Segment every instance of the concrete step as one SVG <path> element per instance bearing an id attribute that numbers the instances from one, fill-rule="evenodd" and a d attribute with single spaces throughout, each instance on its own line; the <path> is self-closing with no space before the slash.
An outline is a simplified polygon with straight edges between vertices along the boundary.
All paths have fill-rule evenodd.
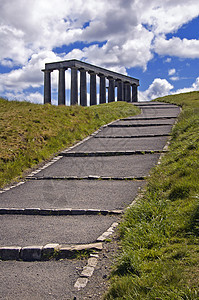
<path id="1" fill-rule="evenodd" d="M 165 122 L 161 124 L 160 122 L 160 124 L 154 123 L 140 123 L 138 124 L 130 122 L 126 122 L 124 123 L 119 121 L 116 123 L 114 123 L 107 126 L 108 127 L 118 127 L 116 128 L 123 127 L 130 127 L 134 128 L 138 127 L 140 128 L 145 127 L 149 128 L 147 127 L 154 127 L 167 126 L 172 124 L 168 122 L 167 123 Z"/>
<path id="2" fill-rule="evenodd" d="M 174 124 L 176 120 L 175 118 L 171 118 L 167 119 L 166 118 L 154 119 L 137 119 L 133 118 L 135 119 L 126 119 L 114 122 L 113 125 L 128 126 L 126 125 L 137 126 L 143 126 L 143 125 L 148 126 L 157 125 L 155 126 L 166 125 L 172 125 Z M 109 126 L 110 127 L 112 124 Z"/>
<path id="3" fill-rule="evenodd" d="M 40 245 L 42 246 L 50 243 L 67 244 L 86 244 L 95 242 L 99 236 L 101 236 L 112 224 L 118 220 L 118 216 L 105 216 L 101 215 L 89 216 L 34 216 L 8 215 L 3 215 L 0 222 L 1 224 L 0 228 L 1 241 L 1 245 L 8 246 L 16 246 L 23 247 L 35 245 Z"/>
<path id="4" fill-rule="evenodd" d="M 111 135 L 115 136 L 119 136 L 119 135 L 124 137 L 133 136 L 152 135 L 159 134 L 157 135 L 170 134 L 172 127 L 172 125 L 166 125 L 168 126 L 164 126 L 156 127 L 158 126 L 144 127 L 120 127 L 106 127 L 102 130 L 95 136 L 104 136 L 108 135 L 111 136 Z M 136 148 L 139 149 L 139 146 Z M 135 140 L 134 143 L 136 142 Z"/>
<path id="5" fill-rule="evenodd" d="M 177 106 L 174 104 L 173 104 L 162 102 L 154 101 L 156 102 L 148 101 L 139 101 L 141 102 L 133 103 L 135 106 L 142 106 L 146 107 L 144 106 L 157 107 L 155 106 L 160 107 L 170 107 L 175 108 L 179 106 Z"/>
<path id="6" fill-rule="evenodd" d="M 72 260 L 46 261 L 41 262 L 5 261 L 0 261 L 0 267 L 2 276 L 1 279 L 1 299 L 12 300 L 21 300 L 32 299 L 30 300 L 48 299 L 52 300 L 59 299 L 73 299 L 77 292 L 74 287 L 74 285 L 86 263 L 84 260 L 76 260 Z"/>
<path id="7" fill-rule="evenodd" d="M 106 181 L 102 180 L 71 180 L 73 181 L 65 180 L 31 180 L 15 188 L 9 190 L 4 193 L 0 194 L 0 208 L 35 208 L 48 209 L 57 208 L 62 209 L 66 208 L 79 209 L 100 209 L 107 210 L 122 209 L 131 203 L 133 199 L 136 195 L 139 187 L 143 186 L 144 182 L 142 181 L 126 181 L 115 180 L 117 181 L 109 180 Z"/>
<path id="8" fill-rule="evenodd" d="M 123 138 L 110 138 L 106 139 L 92 138 L 85 142 L 73 148 L 72 150 L 68 151 L 68 153 L 77 152 L 75 153 L 82 152 L 95 152 L 104 151 L 111 152 L 132 151 L 136 150 L 145 151 L 152 151 L 159 150 L 163 149 L 168 139 L 168 136 L 145 138 L 139 138 L 129 139 L 128 136 L 134 134 L 139 134 L 137 131 L 134 133 L 132 128 L 106 128 L 96 136 L 100 136 L 113 135 L 114 137 L 118 135 L 125 137 Z M 165 128 L 164 133 L 168 133 L 170 130 Z M 149 129 L 145 129 L 145 133 L 149 133 Z M 160 132 L 158 129 L 156 132 Z M 141 132 L 139 133 L 143 134 L 143 131 Z"/>
<path id="9" fill-rule="evenodd" d="M 124 121 L 135 120 L 142 120 L 140 121 L 145 120 L 147 121 L 152 120 L 157 120 L 157 121 L 161 120 L 165 120 L 174 119 L 174 120 L 177 118 L 168 116 L 162 117 L 149 117 L 151 116 L 147 117 L 143 117 L 140 113 L 140 115 L 134 116 L 133 117 L 121 118 L 120 120 Z"/>
<path id="10" fill-rule="evenodd" d="M 142 109 L 142 113 L 141 116 L 146 117 L 156 117 L 160 118 L 167 117 L 177 117 L 180 112 L 180 108 L 178 107 L 153 107 L 146 107 L 142 106 L 144 107 L 139 107 Z"/>
<path id="11" fill-rule="evenodd" d="M 105 157 L 64 157 L 60 159 L 56 162 L 50 166 L 40 171 L 40 172 L 34 176 L 42 178 L 53 176 L 61 177 L 68 176 L 76 176 L 80 177 L 88 176 L 115 177 L 140 177 L 147 176 L 151 168 L 156 165 L 160 154 L 148 154 L 144 155 L 123 156 L 111 157 L 113 156 Z"/>

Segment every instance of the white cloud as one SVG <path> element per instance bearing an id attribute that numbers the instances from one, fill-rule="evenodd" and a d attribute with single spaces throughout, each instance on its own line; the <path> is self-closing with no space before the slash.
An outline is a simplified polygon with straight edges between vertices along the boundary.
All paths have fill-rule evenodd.
<path id="1" fill-rule="evenodd" d="M 20 93 L 24 90 L 30 88 L 28 87 L 37 88 L 43 85 L 43 74 L 41 70 L 45 68 L 45 63 L 59 61 L 64 57 L 56 55 L 53 51 L 44 51 L 37 54 L 33 54 L 30 60 L 21 68 L 12 71 L 8 73 L 0 74 L 0 91 L 2 92 L 7 90 L 8 91 L 20 92 Z M 51 76 L 52 78 L 52 88 L 57 90 L 58 82 L 58 71 L 54 71 Z M 69 71 L 66 71 L 66 88 L 69 88 L 70 80 L 70 76 Z"/>
<path id="2" fill-rule="evenodd" d="M 179 89 L 175 92 L 176 94 L 180 93 L 184 93 L 188 92 L 197 91 L 199 90 L 199 77 L 197 77 L 195 81 L 192 85 L 192 86 L 187 88 Z"/>
<path id="3" fill-rule="evenodd" d="M 141 1 L 137 0 L 139 8 L 141 15 L 140 20 L 144 23 L 157 35 L 161 34 L 165 34 L 177 31 L 182 25 L 187 23 L 194 18 L 198 16 L 199 13 L 198 2 L 197 0 L 168 0 L 164 1 L 154 0 L 149 1 L 147 0 Z"/>
<path id="4" fill-rule="evenodd" d="M 197 91 L 199 90 L 199 77 L 197 77 L 194 83 L 189 87 L 181 89 L 175 90 L 177 91 L 172 91 L 173 87 L 169 82 L 165 79 L 156 78 L 146 91 L 143 92 L 139 91 L 139 98 L 138 96 L 139 101 L 147 101 L 152 100 L 156 98 L 165 96 L 166 95 L 176 94 Z"/>
<path id="5" fill-rule="evenodd" d="M 169 76 L 174 75 L 176 73 L 176 69 L 174 68 L 173 68 L 169 70 L 168 73 Z"/>
<path id="6" fill-rule="evenodd" d="M 170 57 L 168 58 L 163 62 L 170 63 L 171 62 L 171 58 Z"/>
<path id="7" fill-rule="evenodd" d="M 146 71 L 148 62 L 153 58 L 154 52 L 164 55 L 193 58 L 199 57 L 199 40 L 193 40 L 174 38 L 166 40 L 166 34 L 174 32 L 199 14 L 198 0 L 167 0 L 163 1 L 155 0 L 100 0 L 73 0 L 41 0 L 28 1 L 22 0 L 0 0 L 0 45 L 0 64 L 11 68 L 15 65 L 19 68 L 0 75 L 0 92 L 5 93 L 22 93 L 30 87 L 37 88 L 43 85 L 43 76 L 40 69 L 44 67 L 45 62 L 74 58 L 79 59 L 126 74 L 126 68 L 139 67 Z M 67 46 L 76 42 L 84 42 L 84 49 L 74 49 L 68 53 L 56 54 L 52 50 L 57 47 Z M 53 71 L 52 78 L 53 89 L 57 89 L 57 74 Z M 98 42 L 102 42 L 103 46 L 99 47 Z M 153 95 L 152 88 L 148 96 Z"/>
<path id="8" fill-rule="evenodd" d="M 177 37 L 174 37 L 168 40 L 163 36 L 161 36 L 155 39 L 154 48 L 156 52 L 160 55 L 166 55 L 175 56 L 183 58 L 190 58 L 194 59 L 195 58 L 199 58 L 199 40 L 194 39 L 190 40 L 186 39 L 187 38 L 181 39 Z"/>
<path id="9" fill-rule="evenodd" d="M 115 0 L 106 1 L 104 0 L 99 1 L 89 0 L 85 1 L 81 0 L 75 0 L 75 3 L 68 0 L 59 0 L 59 6 L 56 0 L 37 0 L 31 1 L 27 6 L 24 0 L 10 0 L 8 1 L 0 0 L 1 10 L 0 41 L 3 46 L 0 50 L 0 59 L 5 65 L 7 57 L 13 60 L 13 64 L 19 64 L 23 65 L 30 57 L 34 53 L 38 53 L 42 50 L 51 50 L 55 47 L 60 47 L 77 41 L 88 42 L 93 42 L 98 41 L 107 42 L 107 50 L 111 47 L 117 46 L 117 57 L 123 57 L 126 47 L 128 51 L 127 56 L 132 52 L 131 59 L 124 59 L 125 67 L 138 66 L 145 68 L 148 61 L 152 58 L 151 51 L 151 45 L 154 35 L 164 34 L 176 30 L 181 26 L 198 15 L 198 4 L 196 0 L 182 1 L 166 1 L 160 4 L 158 0 L 127 1 Z M 142 23 L 147 25 L 151 30 L 145 29 L 141 25 Z M 83 27 L 87 21 L 90 26 Z M 108 50 L 102 54 L 110 54 Z"/>
<path id="10" fill-rule="evenodd" d="M 146 91 L 142 92 L 140 92 L 139 96 L 139 100 L 142 101 L 146 101 L 154 99 L 158 97 L 161 97 L 170 94 L 170 92 L 173 88 L 173 85 L 172 85 L 165 79 L 156 78 L 149 87 Z"/>
<path id="11" fill-rule="evenodd" d="M 77 49 L 73 49 L 70 53 L 66 55 L 66 59 L 71 59 L 75 57 L 78 59 L 82 59 L 94 64 L 114 70 L 118 71 L 122 69 L 122 73 L 126 73 L 124 68 L 139 67 L 139 66 L 145 69 L 149 60 L 152 59 L 153 55 L 151 52 L 150 47 L 152 40 L 154 36 L 152 32 L 147 31 L 143 26 L 139 25 L 134 29 L 134 34 L 133 38 L 124 39 L 123 35 L 115 38 L 110 38 L 101 48 L 96 44 L 85 48 L 81 50 Z"/>
<path id="12" fill-rule="evenodd" d="M 170 80 L 174 81 L 178 81 L 180 78 L 177 76 L 173 76 L 169 78 L 171 79 Z"/>
<path id="13" fill-rule="evenodd" d="M 6 95 L 7 98 L 11 100 L 23 101 L 27 101 L 32 103 L 43 104 L 43 95 L 38 92 L 32 93 L 26 93 L 20 92 L 22 93 L 17 93 L 7 92 Z"/>

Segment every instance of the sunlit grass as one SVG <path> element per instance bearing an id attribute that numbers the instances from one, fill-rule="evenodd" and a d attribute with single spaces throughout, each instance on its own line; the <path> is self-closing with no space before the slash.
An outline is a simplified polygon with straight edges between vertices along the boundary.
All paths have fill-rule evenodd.
<path id="1" fill-rule="evenodd" d="M 81 140 L 96 130 L 101 126 L 119 118 L 134 115 L 139 112 L 139 109 L 132 105 L 124 102 L 120 102 L 98 105 L 90 107 L 73 106 L 69 107 L 65 106 L 57 106 L 33 104 L 26 102 L 9 101 L 0 98 L 0 187 L 2 187 L 18 177 L 23 175 L 24 171 L 51 157 L 55 153 Z"/>
<path id="2" fill-rule="evenodd" d="M 180 95 L 175 95 L 157 99 L 157 100 L 177 104 L 182 106 L 182 111 L 177 124 L 173 129 L 170 150 L 163 158 L 161 164 L 152 171 L 147 187 L 145 195 L 130 209 L 126 213 L 120 227 L 120 236 L 122 249 L 112 275 L 112 285 L 104 299 L 148 299 L 152 300 L 179 299 L 199 299 L 198 287 L 199 285 L 199 215 L 199 92 L 194 92 Z"/>

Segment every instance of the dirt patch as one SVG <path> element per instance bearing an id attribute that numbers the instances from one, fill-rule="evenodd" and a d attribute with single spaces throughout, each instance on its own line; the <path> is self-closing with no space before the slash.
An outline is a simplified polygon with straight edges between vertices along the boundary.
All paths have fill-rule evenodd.
<path id="1" fill-rule="evenodd" d="M 112 238 L 110 242 L 105 242 L 104 245 L 103 250 L 99 253 L 98 254 L 99 256 L 97 265 L 93 274 L 91 278 L 90 278 L 86 287 L 78 291 L 74 292 L 74 298 L 70 299 L 77 300 L 89 299 L 96 300 L 103 299 L 103 296 L 108 289 L 110 285 L 109 281 L 112 268 L 116 259 L 117 254 L 120 250 L 120 246 L 118 244 L 117 234 L 115 233 Z"/>

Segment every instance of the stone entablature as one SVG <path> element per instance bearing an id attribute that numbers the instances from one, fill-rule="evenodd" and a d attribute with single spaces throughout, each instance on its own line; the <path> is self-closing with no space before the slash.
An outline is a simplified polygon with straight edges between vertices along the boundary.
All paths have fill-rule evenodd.
<path id="1" fill-rule="evenodd" d="M 65 105 L 65 70 L 71 69 L 71 95 L 70 104 L 74 105 L 78 103 L 78 70 L 80 73 L 80 105 L 87 106 L 87 78 L 86 73 L 90 74 L 90 105 L 94 105 L 97 104 L 96 76 L 99 76 L 100 80 L 100 103 L 106 103 L 106 78 L 109 82 L 108 91 L 108 102 L 115 102 L 115 87 L 117 87 L 117 101 L 137 102 L 137 88 L 139 85 L 139 80 L 131 77 L 99 67 L 83 62 L 76 60 L 67 60 L 63 61 L 50 63 L 45 63 L 44 75 L 44 103 L 51 103 L 51 72 L 55 70 L 59 70 L 58 93 L 58 105 Z"/>

